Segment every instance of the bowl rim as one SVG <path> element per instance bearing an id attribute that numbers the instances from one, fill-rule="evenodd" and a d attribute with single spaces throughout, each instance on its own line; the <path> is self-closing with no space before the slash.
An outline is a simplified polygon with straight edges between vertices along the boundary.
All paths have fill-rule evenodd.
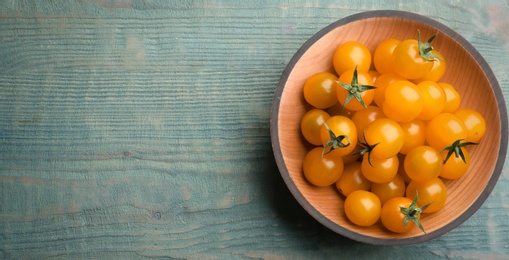
<path id="1" fill-rule="evenodd" d="M 305 210 L 320 223 L 329 229 L 343 236 L 359 242 L 376 245 L 407 245 L 421 243 L 441 236 L 460 225 L 476 212 L 488 198 L 495 186 L 502 171 L 506 156 L 508 139 L 508 121 L 507 110 L 502 90 L 492 70 L 487 62 L 471 43 L 458 33 L 447 26 L 435 20 L 413 12 L 394 10 L 373 10 L 347 16 L 328 25 L 316 33 L 305 42 L 293 56 L 283 71 L 274 94 L 270 117 L 270 131 L 272 147 L 278 169 L 286 185 L 294 197 Z M 501 144 L 496 164 L 491 177 L 482 193 L 465 212 L 445 226 L 429 233 L 414 237 L 388 239 L 368 236 L 354 232 L 336 224 L 324 216 L 307 201 L 291 178 L 284 161 L 279 141 L 278 128 L 280 102 L 283 91 L 289 76 L 298 61 L 314 43 L 336 28 L 352 22 L 370 18 L 380 18 L 382 17 L 401 18 L 421 23 L 438 29 L 463 46 L 472 56 L 482 69 L 492 87 L 499 111 L 501 126 Z"/>

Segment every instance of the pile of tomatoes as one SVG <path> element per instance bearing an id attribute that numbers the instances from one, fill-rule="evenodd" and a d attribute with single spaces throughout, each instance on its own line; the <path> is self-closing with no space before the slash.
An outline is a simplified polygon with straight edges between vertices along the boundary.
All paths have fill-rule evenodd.
<path id="1" fill-rule="evenodd" d="M 421 42 L 419 31 L 417 39 L 387 39 L 379 43 L 373 53 L 361 42 L 352 41 L 339 44 L 333 58 L 334 72 L 325 71 L 314 74 L 307 79 L 303 87 L 304 98 L 312 106 L 301 119 L 301 131 L 305 139 L 313 145 L 303 160 L 303 174 L 311 184 L 318 186 L 335 186 L 344 197 L 344 211 L 348 219 L 356 225 L 369 226 L 380 221 L 388 230 L 399 233 L 407 232 L 416 226 L 425 231 L 419 222 L 420 213 L 433 213 L 443 208 L 447 200 L 447 191 L 444 179 L 452 180 L 459 178 L 466 173 L 470 163 L 469 147 L 478 143 L 485 133 L 486 123 L 482 115 L 473 109 L 460 107 L 461 97 L 454 85 L 440 81 L 446 70 L 445 57 L 431 46 L 435 34 L 426 42 Z"/>

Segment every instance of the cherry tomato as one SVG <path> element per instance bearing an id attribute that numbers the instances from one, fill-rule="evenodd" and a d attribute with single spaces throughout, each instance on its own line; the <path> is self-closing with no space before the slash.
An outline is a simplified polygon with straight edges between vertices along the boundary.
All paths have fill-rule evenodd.
<path id="1" fill-rule="evenodd" d="M 416 192 L 418 192 L 418 201 L 417 203 L 420 208 L 428 204 L 431 204 L 427 208 L 423 210 L 423 213 L 430 213 L 435 212 L 443 208 L 446 202 L 447 198 L 447 189 L 443 181 L 439 178 L 434 178 L 427 181 L 422 182 L 416 181 L 411 181 L 407 186 L 406 197 L 410 198 L 414 198 L 416 196 Z"/>
<path id="2" fill-rule="evenodd" d="M 414 82 L 429 81 L 431 81 L 438 82 L 442 77 L 445 73 L 446 69 L 446 64 L 445 59 L 444 59 L 442 54 L 436 50 L 432 50 L 433 53 L 441 58 L 442 59 L 434 59 L 432 63 L 433 63 L 433 65 L 431 69 L 424 77 L 414 80 Z"/>
<path id="3" fill-rule="evenodd" d="M 350 193 L 346 198 L 344 203 L 344 207 L 345 213 L 348 219 L 353 223 L 360 226 L 370 226 L 376 223 L 380 217 L 381 205 L 380 201 L 376 195 L 371 192 L 362 190 L 358 190 Z"/>
<path id="4" fill-rule="evenodd" d="M 373 82 L 371 77 L 368 72 L 357 71 L 357 76 L 358 84 L 362 85 L 366 85 L 373 86 Z M 373 100 L 374 96 L 374 89 L 363 91 L 359 93 L 365 105 L 369 106 Z M 365 108 L 357 99 L 353 98 L 343 107 L 349 110 L 356 111 L 361 110 Z M 338 85 L 337 88 L 337 98 L 340 104 L 343 106 L 349 94 L 349 91 Z M 354 71 L 353 69 L 347 70 L 339 77 L 338 81 L 349 84 L 351 84 L 354 76 Z"/>
<path id="5" fill-rule="evenodd" d="M 352 151 L 356 148 L 357 142 L 357 132 L 356 127 L 352 120 L 346 117 L 342 116 L 331 116 L 325 123 L 337 137 L 342 136 L 340 135 L 347 136 L 351 144 L 349 145 L 343 148 L 337 148 L 330 152 L 331 155 L 344 156 L 352 153 Z M 328 131 L 325 126 L 322 126 L 320 131 L 322 143 L 323 147 L 328 143 L 331 137 Z M 342 143 L 346 146 L 348 142 L 345 138 Z"/>
<path id="6" fill-rule="evenodd" d="M 446 102 L 445 106 L 443 110 L 444 113 L 453 113 L 458 110 L 458 109 L 460 105 L 461 99 L 460 95 L 454 87 L 450 84 L 442 82 L 439 82 L 438 85 L 442 87 L 446 96 Z"/>
<path id="7" fill-rule="evenodd" d="M 430 146 L 420 146 L 413 149 L 407 154 L 405 158 L 404 165 L 405 171 L 410 179 L 421 182 L 429 180 L 438 177 L 440 173 L 442 166 L 442 157 L 439 151 L 434 148 Z"/>
<path id="8" fill-rule="evenodd" d="M 372 184 L 369 180 L 365 178 L 361 171 L 361 162 L 353 162 L 353 163 L 345 165 L 343 173 L 339 180 L 336 183 L 336 187 L 342 195 L 347 196 L 352 192 L 358 190 L 364 190 L 369 191 L 372 185 Z"/>
<path id="9" fill-rule="evenodd" d="M 326 112 L 319 109 L 311 109 L 305 113 L 301 120 L 301 131 L 305 139 L 310 143 L 318 146 L 322 145 L 320 130 L 324 122 L 331 116 Z"/>
<path id="10" fill-rule="evenodd" d="M 394 156 L 398 154 L 402 147 L 404 142 L 404 134 L 402 129 L 400 125 L 395 121 L 388 118 L 380 118 L 371 123 L 365 130 L 365 139 L 368 145 L 376 145 L 371 151 L 371 155 L 375 157 L 382 158 L 389 158 Z"/>
<path id="11" fill-rule="evenodd" d="M 359 42 L 354 41 L 350 41 L 342 44 L 337 48 L 334 54 L 333 59 L 333 65 L 338 75 L 342 75 L 346 70 L 353 70 L 357 66 L 359 72 L 368 72 L 370 68 L 371 64 L 372 58 L 371 54 L 368 48 L 363 44 Z"/>
<path id="12" fill-rule="evenodd" d="M 351 118 L 355 125 L 356 125 L 357 133 L 358 138 L 363 142 L 365 142 L 364 137 L 364 132 L 367 127 L 373 122 L 378 119 L 386 117 L 381 108 L 374 106 L 368 106 L 367 108 L 357 111 Z"/>
<path id="13" fill-rule="evenodd" d="M 396 47 L 401 41 L 393 38 L 389 38 L 381 42 L 376 48 L 373 55 L 373 63 L 377 71 L 383 74 L 393 72 L 392 60 L 392 56 L 393 52 Z"/>
<path id="14" fill-rule="evenodd" d="M 316 186 L 329 186 L 337 182 L 343 173 L 344 165 L 341 157 L 328 154 L 323 156 L 322 155 L 322 147 L 316 147 L 309 151 L 306 155 L 303 162 L 303 170 L 305 178 L 312 184 Z"/>
<path id="15" fill-rule="evenodd" d="M 381 211 L 381 215 L 380 219 L 384 227 L 393 232 L 398 233 L 405 233 L 410 231 L 415 228 L 416 225 L 411 221 L 407 222 L 406 227 L 404 224 L 405 218 L 405 214 L 401 210 L 401 208 L 409 208 L 411 205 L 413 200 L 402 196 L 400 197 L 396 197 L 389 200 L 384 204 Z M 417 215 L 417 219 L 420 219 L 420 215 L 421 214 Z"/>
<path id="16" fill-rule="evenodd" d="M 399 75 L 405 78 L 410 80 L 422 78 L 428 73 L 430 72 L 433 66 L 433 62 L 427 61 L 420 55 L 418 41 L 414 39 L 407 39 L 398 44 L 394 50 L 392 55 L 393 65 L 394 71 Z"/>
<path id="17" fill-rule="evenodd" d="M 398 171 L 399 163 L 398 157 L 396 155 L 392 157 L 386 158 L 382 158 L 372 157 L 368 159 L 369 153 L 364 153 L 363 158 L 361 165 L 362 174 L 370 181 L 374 183 L 386 183 L 391 181 L 396 175 Z"/>
<path id="18" fill-rule="evenodd" d="M 382 205 L 383 205 L 390 199 L 397 197 L 404 197 L 405 195 L 406 184 L 402 176 L 396 174 L 394 178 L 391 181 L 383 183 L 373 183 L 371 187 L 371 192 L 377 195 L 380 200 Z"/>
<path id="19" fill-rule="evenodd" d="M 462 120 L 466 128 L 467 132 L 466 140 L 464 141 L 471 142 L 479 142 L 484 135 L 486 130 L 486 122 L 484 118 L 480 113 L 475 110 L 467 108 L 463 108 L 458 110 L 454 113 L 458 118 Z"/>
<path id="20" fill-rule="evenodd" d="M 460 157 L 456 157 L 454 154 L 447 159 L 446 163 L 442 165 L 442 168 L 439 177 L 447 179 L 457 179 L 464 175 L 468 169 L 470 164 L 470 156 L 468 150 L 461 147 L 465 161 Z M 442 160 L 445 160 L 448 152 L 446 151 L 441 152 Z"/>
<path id="21" fill-rule="evenodd" d="M 430 120 L 442 112 L 445 106 L 446 102 L 446 96 L 443 89 L 436 83 L 432 81 L 423 81 L 416 85 L 420 88 L 423 99 L 424 104 L 423 108 L 421 112 L 417 117 L 417 118 L 425 121 Z"/>
<path id="22" fill-rule="evenodd" d="M 382 107 L 383 103 L 385 100 L 385 91 L 388 86 L 394 82 L 400 80 L 405 80 L 404 78 L 393 73 L 387 73 L 379 76 L 375 82 L 374 83 L 375 88 L 376 86 L 374 97 L 374 102 L 375 102 L 377 106 Z"/>
<path id="23" fill-rule="evenodd" d="M 336 93 L 337 89 L 337 78 L 334 74 L 327 72 L 319 72 L 309 77 L 305 82 L 303 91 L 305 99 L 308 103 L 316 108 L 324 109 L 332 106 L 338 102 Z"/>
<path id="24" fill-rule="evenodd" d="M 423 97 L 419 88 L 414 84 L 406 80 L 404 81 L 398 81 L 394 82 L 387 87 L 385 91 L 385 100 L 382 108 L 387 117 L 399 122 L 409 122 L 416 118 L 422 112 L 424 105 Z"/>
<path id="25" fill-rule="evenodd" d="M 451 145 L 456 141 L 460 139 L 466 139 L 467 135 L 467 130 L 462 120 L 455 115 L 450 113 L 441 113 L 432 119 L 428 124 L 426 128 L 426 140 L 429 145 L 440 151 L 447 146 Z"/>
<path id="26" fill-rule="evenodd" d="M 403 131 L 404 137 L 404 142 L 402 147 L 399 153 L 406 154 L 411 150 L 416 147 L 424 145 L 426 140 L 425 141 L 426 124 L 422 121 L 418 119 L 415 119 L 409 122 L 403 122 L 399 123 Z"/>

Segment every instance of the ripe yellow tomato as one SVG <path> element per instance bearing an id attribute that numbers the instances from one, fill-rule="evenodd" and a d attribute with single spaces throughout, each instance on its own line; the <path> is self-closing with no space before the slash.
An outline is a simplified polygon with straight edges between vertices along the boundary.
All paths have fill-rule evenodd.
<path id="1" fill-rule="evenodd" d="M 483 116 L 477 111 L 472 109 L 467 108 L 463 108 L 458 110 L 454 113 L 459 119 L 463 121 L 467 131 L 467 135 L 465 141 L 470 142 L 479 142 L 484 135 L 486 131 L 486 122 Z"/>
<path id="2" fill-rule="evenodd" d="M 412 204 L 413 200 L 402 196 L 400 197 L 396 197 L 389 200 L 384 204 L 381 211 L 381 215 L 380 219 L 384 227 L 393 232 L 398 233 L 405 233 L 410 231 L 415 228 L 416 224 L 412 221 L 408 221 L 405 226 L 405 219 L 406 215 L 402 212 L 401 208 L 410 208 Z M 420 214 L 415 216 L 416 219 L 420 219 Z"/>
<path id="3" fill-rule="evenodd" d="M 392 38 L 388 38 L 390 39 L 383 40 L 376 48 L 373 55 L 373 63 L 377 71 L 382 74 L 394 72 L 392 62 L 392 56 L 393 52 L 396 47 L 401 41 L 398 39 Z"/>
<path id="4" fill-rule="evenodd" d="M 405 171 L 409 178 L 416 181 L 420 182 L 429 180 L 438 177 L 442 168 L 442 157 L 439 151 L 430 146 L 420 146 L 413 149 L 407 154 L 405 158 L 404 165 Z"/>
<path id="5" fill-rule="evenodd" d="M 385 100 L 382 108 L 387 117 L 399 122 L 408 122 L 414 120 L 422 112 L 424 105 L 423 97 L 419 88 L 411 82 L 406 80 L 404 81 L 398 81 L 394 82 L 387 87 L 385 91 Z"/>
<path id="6" fill-rule="evenodd" d="M 433 178 L 433 179 L 426 181 L 421 182 L 417 181 L 411 181 L 407 186 L 406 197 L 410 198 L 414 198 L 418 193 L 418 201 L 417 203 L 420 208 L 428 204 L 431 204 L 427 208 L 423 210 L 423 213 L 430 213 L 435 212 L 443 208 L 446 203 L 447 199 L 447 189 L 443 181 L 439 178 Z"/>
<path id="7" fill-rule="evenodd" d="M 303 162 L 303 172 L 306 179 L 312 184 L 316 186 L 329 186 L 337 182 L 343 173 L 344 165 L 341 157 L 328 154 L 323 156 L 322 155 L 322 147 L 316 147 L 309 151 L 306 155 Z"/>
<path id="8" fill-rule="evenodd" d="M 330 115 L 326 112 L 322 110 L 318 109 L 311 109 L 305 113 L 301 120 L 301 131 L 305 139 L 310 143 L 317 146 L 323 145 L 322 144 L 320 132 L 321 128 L 326 120 L 330 118 Z"/>
<path id="9" fill-rule="evenodd" d="M 428 73 L 430 72 L 433 66 L 433 62 L 428 61 L 420 55 L 418 41 L 414 39 L 407 39 L 398 44 L 394 50 L 392 56 L 394 71 L 399 75 L 407 79 L 412 80 L 422 78 Z"/>
<path id="10" fill-rule="evenodd" d="M 316 108 L 324 109 L 332 106 L 337 103 L 338 103 L 336 91 L 337 91 L 337 78 L 334 74 L 327 72 L 321 72 L 314 74 L 307 79 L 304 85 L 304 89 L 303 90 L 305 99 L 308 103 Z"/>
<path id="11" fill-rule="evenodd" d="M 462 147 L 462 151 L 465 162 L 460 156 L 456 157 L 454 154 L 448 158 L 446 162 L 442 166 L 441 173 L 440 171 L 439 177 L 446 179 L 457 179 L 464 175 L 467 171 L 469 167 L 470 163 L 470 156 L 468 150 Z M 441 152 L 442 158 L 445 161 L 448 151 Z"/>
<path id="12" fill-rule="evenodd" d="M 376 145 L 370 152 L 372 156 L 380 158 L 389 158 L 397 155 L 401 149 L 403 145 L 404 141 L 404 134 L 402 129 L 400 125 L 395 121 L 388 118 L 381 118 L 376 120 L 367 127 L 365 131 L 365 139 L 367 144 L 372 146 Z"/>
<path id="13" fill-rule="evenodd" d="M 344 204 L 344 210 L 347 217 L 351 222 L 357 225 L 362 226 L 370 226 L 376 223 L 380 217 L 381 203 L 379 199 L 376 195 L 371 192 L 363 190 L 358 190 L 349 194 L 346 198 Z"/>
<path id="14" fill-rule="evenodd" d="M 453 144 L 456 141 L 461 139 L 462 140 L 466 139 L 467 135 L 467 130 L 462 120 L 455 115 L 450 113 L 441 113 L 432 119 L 428 124 L 426 128 L 426 140 L 429 145 L 440 151 L 446 147 Z"/>
<path id="15" fill-rule="evenodd" d="M 350 41 L 339 45 L 334 54 L 333 59 L 333 65 L 338 75 L 342 75 L 346 70 L 352 70 L 356 67 L 358 67 L 358 71 L 364 72 L 368 72 L 370 68 L 372 60 L 372 55 L 368 48 L 363 44 L 359 42 L 354 41 Z"/>
<path id="16" fill-rule="evenodd" d="M 362 173 L 367 179 L 373 183 L 386 183 L 391 181 L 396 175 L 398 171 L 399 163 L 398 157 L 396 155 L 388 158 L 380 158 L 374 157 L 368 158 L 369 154 L 365 153 L 362 160 L 361 167 Z"/>

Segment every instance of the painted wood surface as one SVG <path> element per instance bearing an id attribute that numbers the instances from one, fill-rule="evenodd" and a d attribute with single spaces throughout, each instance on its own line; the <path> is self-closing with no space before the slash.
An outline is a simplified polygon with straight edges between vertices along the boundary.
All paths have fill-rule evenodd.
<path id="1" fill-rule="evenodd" d="M 509 60 L 509 5 L 507 1 L 257 1 L 147 1 L 113 0 L 51 1 L 16 1 L 0 0 L 0 259 L 150 258 L 155 257 L 198 259 L 305 259 L 393 257 L 404 258 L 414 255 L 425 257 L 509 259 L 509 174 L 506 166 L 493 192 L 481 209 L 459 227 L 439 238 L 419 245 L 403 247 L 379 247 L 360 244 L 339 236 L 323 227 L 300 207 L 284 184 L 274 161 L 269 134 L 269 114 L 275 87 L 286 64 L 302 43 L 319 30 L 342 17 L 367 10 L 394 9 L 415 12 L 437 20 L 457 31 L 473 44 L 490 64 L 503 90 L 505 98 L 509 99 L 509 78 L 507 71 Z"/>

